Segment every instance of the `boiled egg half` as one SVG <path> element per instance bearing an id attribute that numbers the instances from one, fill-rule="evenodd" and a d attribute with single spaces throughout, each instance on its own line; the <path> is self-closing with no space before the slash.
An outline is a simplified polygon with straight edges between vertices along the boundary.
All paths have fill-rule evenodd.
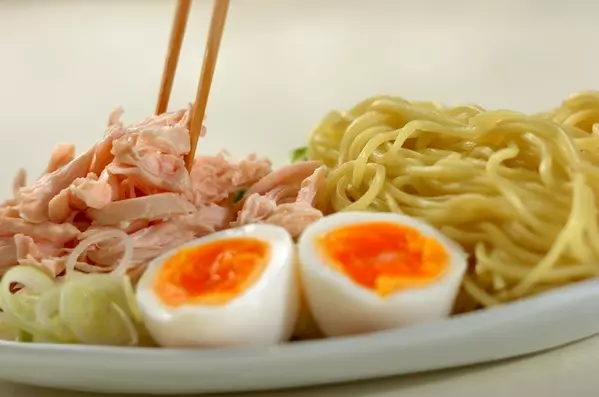
<path id="1" fill-rule="evenodd" d="M 296 323 L 299 309 L 299 282 L 294 257 L 294 242 L 288 232 L 281 227 L 266 225 L 250 225 L 215 233 L 188 243 L 153 260 L 139 281 L 136 293 L 136 298 L 144 318 L 146 327 L 159 345 L 173 347 L 222 347 L 263 346 L 281 343 L 289 339 Z"/>
<path id="2" fill-rule="evenodd" d="M 321 219 L 308 227 L 299 239 L 299 258 L 306 297 L 311 312 L 323 333 L 328 337 L 374 332 L 443 318 L 450 314 L 467 266 L 467 259 L 461 247 L 427 223 L 407 216 L 389 213 L 351 212 L 341 212 Z"/>

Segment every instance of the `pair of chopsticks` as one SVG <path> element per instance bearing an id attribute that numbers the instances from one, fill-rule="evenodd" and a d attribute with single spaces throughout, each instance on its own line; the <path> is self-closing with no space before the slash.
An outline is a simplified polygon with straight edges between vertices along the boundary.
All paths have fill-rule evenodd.
<path id="1" fill-rule="evenodd" d="M 210 25 L 199 82 L 194 103 L 192 109 L 189 125 L 190 141 L 190 151 L 185 158 L 186 170 L 191 171 L 198 141 L 201 132 L 216 63 L 228 10 L 229 6 L 229 0 L 213 0 L 214 2 Z M 164 68 L 156 110 L 156 114 L 164 113 L 167 109 L 174 79 L 191 6 L 191 0 L 178 0 L 175 16 L 173 23 L 169 45 Z"/>

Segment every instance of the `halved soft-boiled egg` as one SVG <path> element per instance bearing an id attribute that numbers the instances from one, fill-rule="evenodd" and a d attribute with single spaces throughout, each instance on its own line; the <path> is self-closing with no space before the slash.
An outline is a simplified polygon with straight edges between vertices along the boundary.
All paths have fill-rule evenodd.
<path id="1" fill-rule="evenodd" d="M 323 333 L 328 336 L 339 336 L 379 331 L 442 318 L 449 315 L 467 266 L 467 259 L 461 247 L 427 223 L 407 216 L 390 213 L 352 212 L 341 212 L 321 219 L 308 227 L 299 239 L 299 257 L 306 296 L 311 312 Z"/>
<path id="2" fill-rule="evenodd" d="M 149 332 L 160 345 L 174 347 L 217 347 L 262 346 L 280 343 L 289 340 L 297 320 L 299 307 L 299 282 L 294 258 L 295 254 L 294 242 L 288 232 L 281 227 L 266 225 L 249 225 L 215 233 L 188 243 L 153 260 L 139 282 L 136 297 Z"/>

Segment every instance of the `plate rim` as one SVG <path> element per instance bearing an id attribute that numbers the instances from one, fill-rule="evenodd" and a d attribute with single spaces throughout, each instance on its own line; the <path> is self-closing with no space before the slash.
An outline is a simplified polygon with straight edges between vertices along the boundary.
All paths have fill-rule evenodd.
<path id="1" fill-rule="evenodd" d="M 147 358 L 202 360 L 237 360 L 263 358 L 279 359 L 287 357 L 299 358 L 305 356 L 317 355 L 325 351 L 329 354 L 373 354 L 399 344 L 404 344 L 415 338 L 421 341 L 427 338 L 439 338 L 438 330 L 443 329 L 445 335 L 451 332 L 459 332 L 472 323 L 479 323 L 487 329 L 522 316 L 528 316 L 539 311 L 556 310 L 556 305 L 566 303 L 571 300 L 573 294 L 578 294 L 581 299 L 599 289 L 599 277 L 584 280 L 536 295 L 505 304 L 456 315 L 441 320 L 407 326 L 403 328 L 394 329 L 358 335 L 288 342 L 270 346 L 220 348 L 207 349 L 189 348 L 139 347 L 76 344 L 24 342 L 0 340 L 0 353 L 5 354 L 29 355 L 44 352 L 51 354 L 61 353 L 71 356 L 108 356 L 116 359 Z"/>

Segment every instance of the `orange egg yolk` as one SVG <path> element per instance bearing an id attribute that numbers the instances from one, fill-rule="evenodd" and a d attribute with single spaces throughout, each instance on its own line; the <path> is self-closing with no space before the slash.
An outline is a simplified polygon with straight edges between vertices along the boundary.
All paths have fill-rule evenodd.
<path id="1" fill-rule="evenodd" d="M 318 238 L 317 247 L 329 264 L 349 277 L 354 282 L 375 292 L 381 296 L 387 296 L 400 290 L 424 285 L 432 282 L 444 272 L 448 265 L 448 253 L 438 241 L 421 233 L 413 228 L 389 222 L 373 222 L 346 226 L 333 230 Z"/>
<path id="2" fill-rule="evenodd" d="M 164 304 L 173 307 L 191 303 L 213 305 L 220 305 L 225 304 L 242 293 L 253 284 L 263 271 L 270 258 L 270 247 L 266 242 L 253 238 L 232 238 L 215 241 L 198 246 L 181 249 L 167 259 L 161 267 L 156 276 L 153 290 Z"/>

